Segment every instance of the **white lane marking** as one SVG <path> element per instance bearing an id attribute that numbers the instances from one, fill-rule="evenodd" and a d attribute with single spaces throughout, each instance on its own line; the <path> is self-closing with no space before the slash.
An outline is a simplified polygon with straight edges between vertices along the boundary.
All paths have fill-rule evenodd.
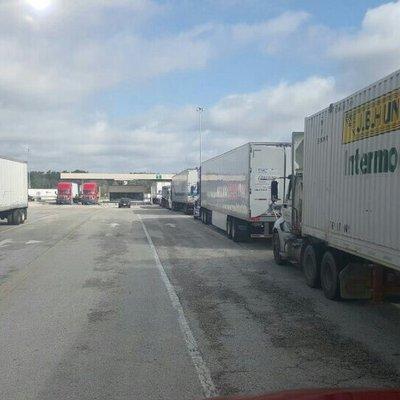
<path id="1" fill-rule="evenodd" d="M 110 224 L 111 228 L 115 228 L 120 225 L 119 224 L 119 223 L 112 223 Z"/>
<path id="2" fill-rule="evenodd" d="M 212 380 L 210 372 L 205 362 L 202 357 L 195 339 L 184 314 L 183 308 L 176 293 L 174 288 L 169 279 L 161 262 L 153 242 L 141 217 L 137 213 L 137 216 L 141 224 L 154 257 L 163 282 L 169 295 L 172 305 L 177 312 L 178 316 L 178 322 L 184 338 L 186 345 L 188 351 L 196 370 L 200 383 L 202 387 L 204 396 L 207 398 L 217 396 L 218 394 L 217 390 Z"/>
<path id="3" fill-rule="evenodd" d="M 177 226 L 175 224 L 171 223 L 167 223 L 164 225 L 171 227 L 171 228 L 175 228 Z"/>
<path id="4" fill-rule="evenodd" d="M 28 245 L 33 244 L 42 243 L 42 241 L 34 240 L 30 240 L 25 243 Z"/>
<path id="5" fill-rule="evenodd" d="M 14 241 L 11 239 L 5 239 L 1 241 L 0 242 L 0 247 L 2 247 L 6 246 Z"/>

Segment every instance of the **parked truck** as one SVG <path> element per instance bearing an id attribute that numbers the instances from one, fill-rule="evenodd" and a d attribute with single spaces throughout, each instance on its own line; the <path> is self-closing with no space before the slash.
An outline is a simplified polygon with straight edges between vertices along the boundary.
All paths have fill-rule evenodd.
<path id="1" fill-rule="evenodd" d="M 321 286 L 326 297 L 330 299 L 340 298 L 381 298 L 386 294 L 399 294 L 400 248 L 400 214 L 399 210 L 400 186 L 400 71 L 391 75 L 307 118 L 304 135 L 293 134 L 292 176 L 286 209 L 274 227 L 274 257 L 278 264 L 288 261 L 302 266 L 306 283 L 311 287 Z"/>
<path id="2" fill-rule="evenodd" d="M 85 182 L 87 183 L 83 183 L 82 188 L 81 200 L 82 204 L 88 205 L 93 204 L 97 204 L 99 203 L 100 195 L 100 190 L 99 185 L 95 182 Z"/>
<path id="3" fill-rule="evenodd" d="M 79 195 L 79 188 L 77 183 L 73 182 L 59 182 L 57 185 L 57 196 L 56 203 L 59 204 L 72 204 Z"/>
<path id="4" fill-rule="evenodd" d="M 57 198 L 57 189 L 44 189 L 39 188 L 35 189 L 28 189 L 28 193 L 29 199 L 30 199 L 34 201 L 55 201 Z"/>
<path id="5" fill-rule="evenodd" d="M 162 187 L 167 183 L 163 182 L 153 182 L 150 189 L 151 193 L 152 204 L 161 204 L 162 194 Z"/>
<path id="6" fill-rule="evenodd" d="M 171 184 L 169 183 L 170 184 L 165 184 L 162 188 L 161 203 L 160 205 L 165 208 L 170 209 L 171 209 L 172 205 L 171 198 Z"/>
<path id="7" fill-rule="evenodd" d="M 28 198 L 28 180 L 27 163 L 3 157 L 0 157 L 0 219 L 2 220 L 6 219 L 8 224 L 19 225 L 20 223 L 24 223 L 27 218 Z"/>
<path id="8" fill-rule="evenodd" d="M 192 214 L 194 205 L 198 195 L 197 187 L 198 183 L 198 169 L 194 168 L 195 169 L 187 169 L 177 174 L 172 177 L 171 186 L 171 206 L 173 210 L 179 210 L 183 211 L 188 214 Z"/>
<path id="9" fill-rule="evenodd" d="M 261 142 L 263 143 L 248 143 L 202 163 L 201 170 L 200 218 L 203 223 L 211 224 L 225 231 L 229 237 L 235 241 L 244 241 L 252 237 L 259 237 L 268 238 L 272 237 L 273 227 L 282 206 L 287 181 L 286 177 L 290 164 L 290 143 L 283 142 L 275 143 Z"/>

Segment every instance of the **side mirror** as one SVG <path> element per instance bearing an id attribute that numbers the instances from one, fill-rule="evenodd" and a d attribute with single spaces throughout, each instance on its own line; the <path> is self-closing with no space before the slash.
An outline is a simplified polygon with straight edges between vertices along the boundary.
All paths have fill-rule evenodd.
<path id="1" fill-rule="evenodd" d="M 278 200 L 278 181 L 274 180 L 271 183 L 271 200 L 274 201 Z"/>

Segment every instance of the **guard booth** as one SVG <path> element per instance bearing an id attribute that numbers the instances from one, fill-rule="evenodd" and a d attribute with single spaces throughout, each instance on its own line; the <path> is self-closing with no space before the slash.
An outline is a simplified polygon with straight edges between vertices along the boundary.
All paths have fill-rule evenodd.
<path id="1" fill-rule="evenodd" d="M 109 197 L 110 201 L 118 201 L 122 198 L 128 198 L 132 200 L 141 201 L 145 200 L 144 199 L 145 187 L 137 185 L 118 185 L 114 186 L 109 186 Z"/>

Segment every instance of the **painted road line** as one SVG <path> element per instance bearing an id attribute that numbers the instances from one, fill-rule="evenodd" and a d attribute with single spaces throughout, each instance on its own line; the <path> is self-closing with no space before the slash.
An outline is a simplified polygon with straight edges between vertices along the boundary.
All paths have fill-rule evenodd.
<path id="1" fill-rule="evenodd" d="M 0 242 L 0 248 L 6 246 L 14 241 L 11 239 L 6 239 L 1 241 Z"/>
<path id="2" fill-rule="evenodd" d="M 201 385 L 203 390 L 203 393 L 206 398 L 218 396 L 218 393 L 211 377 L 210 371 L 202 357 L 195 339 L 184 314 L 183 308 L 181 304 L 174 288 L 169 279 L 161 262 L 156 249 L 144 223 L 139 214 L 135 214 L 140 221 L 150 247 L 153 253 L 154 258 L 162 280 L 166 288 L 172 304 L 178 315 L 178 322 L 184 338 L 187 349 L 194 365 Z"/>

